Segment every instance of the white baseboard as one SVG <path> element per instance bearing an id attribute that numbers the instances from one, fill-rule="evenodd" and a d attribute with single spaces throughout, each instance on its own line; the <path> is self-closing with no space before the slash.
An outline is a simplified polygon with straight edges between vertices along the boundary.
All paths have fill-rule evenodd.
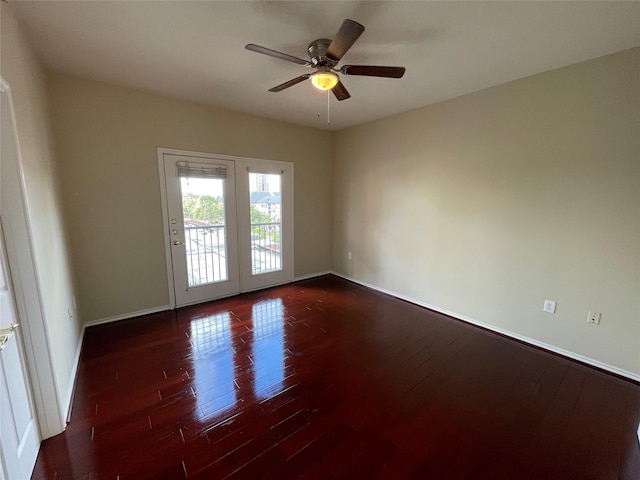
<path id="1" fill-rule="evenodd" d="M 73 401 L 77 379 L 78 370 L 81 352 L 86 326 L 83 326 L 80 333 L 77 345 L 68 387 L 65 398 L 62 400 L 66 403 L 62 405 L 66 407 L 66 423 L 69 424 L 72 411 Z"/>
<path id="2" fill-rule="evenodd" d="M 301 276 L 297 277 L 295 277 L 293 281 L 296 282 L 313 278 L 325 275 L 334 274 L 334 272 L 330 271 L 326 271 L 322 272 L 318 272 Z"/>
<path id="3" fill-rule="evenodd" d="M 473 325 L 479 326 L 486 329 L 517 340 L 543 349 L 578 361 L 629 379 L 640 383 L 640 375 L 596 360 L 531 338 L 482 322 L 466 316 L 455 313 L 397 293 L 359 280 L 334 271 L 330 273 L 339 277 L 353 282 L 380 292 L 409 302 Z"/>
<path id="4" fill-rule="evenodd" d="M 172 308 L 168 305 L 163 305 L 165 306 L 156 307 L 139 311 L 111 317 L 108 317 L 91 321 L 85 323 L 85 328 L 87 327 L 99 325 L 137 317 L 160 312 L 166 311 Z"/>

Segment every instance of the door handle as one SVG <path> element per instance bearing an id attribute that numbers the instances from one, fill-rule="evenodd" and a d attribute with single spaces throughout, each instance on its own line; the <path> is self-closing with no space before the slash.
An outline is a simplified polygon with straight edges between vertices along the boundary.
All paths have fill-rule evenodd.
<path id="1" fill-rule="evenodd" d="M 3 351 L 2 350 L 9 339 L 13 333 L 13 331 L 17 328 L 19 324 L 17 323 L 12 323 L 9 328 L 1 329 L 0 330 L 0 351 Z"/>
<path id="2" fill-rule="evenodd" d="M 173 244 L 175 246 L 185 245 L 184 242 L 178 241 L 174 241 Z"/>

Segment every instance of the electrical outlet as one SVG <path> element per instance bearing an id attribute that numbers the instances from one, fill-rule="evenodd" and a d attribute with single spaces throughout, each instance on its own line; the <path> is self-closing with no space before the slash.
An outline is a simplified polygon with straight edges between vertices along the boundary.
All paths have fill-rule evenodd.
<path id="1" fill-rule="evenodd" d="M 352 260 L 352 252 L 348 252 L 347 257 L 348 260 Z"/>
<path id="2" fill-rule="evenodd" d="M 601 317 L 601 313 L 593 312 L 589 311 L 587 319 L 587 323 L 598 325 L 600 322 Z"/>
<path id="3" fill-rule="evenodd" d="M 551 300 L 545 300 L 544 302 L 543 311 L 549 313 L 555 314 L 556 310 L 556 302 Z"/>

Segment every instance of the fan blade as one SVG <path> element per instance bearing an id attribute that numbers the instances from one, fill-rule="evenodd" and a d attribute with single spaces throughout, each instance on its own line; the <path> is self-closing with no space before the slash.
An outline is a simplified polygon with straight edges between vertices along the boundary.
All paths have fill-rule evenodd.
<path id="1" fill-rule="evenodd" d="M 272 92 L 279 92 L 294 85 L 303 81 L 309 78 L 311 74 L 306 74 L 301 76 L 300 76 L 279 85 L 270 89 L 269 91 Z"/>
<path id="2" fill-rule="evenodd" d="M 405 67 L 377 66 L 353 65 L 345 65 L 340 70 L 343 74 L 350 75 L 373 76 L 378 77 L 401 78 L 405 72 Z"/>
<path id="3" fill-rule="evenodd" d="M 261 46 L 253 44 L 246 44 L 245 49 L 258 53 L 270 56 L 291 62 L 308 67 L 312 66 L 311 62 L 299 58 Z"/>
<path id="4" fill-rule="evenodd" d="M 363 32 L 365 28 L 364 26 L 350 19 L 345 19 L 338 32 L 328 48 L 326 54 L 327 56 L 336 62 L 340 60 Z"/>
<path id="5" fill-rule="evenodd" d="M 350 98 L 351 95 L 349 93 L 342 83 L 342 82 L 338 81 L 338 83 L 333 87 L 332 91 L 338 100 L 341 101 Z"/>

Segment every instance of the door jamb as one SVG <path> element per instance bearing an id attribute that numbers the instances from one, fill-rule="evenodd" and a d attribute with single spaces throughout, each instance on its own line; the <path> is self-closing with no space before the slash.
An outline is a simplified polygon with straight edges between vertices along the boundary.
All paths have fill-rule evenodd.
<path id="1" fill-rule="evenodd" d="M 36 417 L 41 439 L 45 439 L 64 431 L 66 424 L 66 411 L 57 386 L 50 341 L 50 336 L 42 299 L 39 270 L 34 254 L 30 214 L 25 194 L 25 183 L 14 107 L 9 83 L 0 76 L 0 94 L 5 95 L 13 134 L 4 136 L 3 141 L 11 142 L 13 151 L 10 159 L 3 158 L 3 162 L 14 161 L 19 179 L 16 195 L 21 198 L 14 198 L 12 204 L 22 206 L 15 209 L 16 221 L 24 225 L 27 241 L 17 244 L 13 239 L 9 222 L 4 223 L 9 272 L 8 277 L 12 283 L 16 306 L 16 314 L 23 326 L 22 334 L 26 365 L 35 406 Z"/>

